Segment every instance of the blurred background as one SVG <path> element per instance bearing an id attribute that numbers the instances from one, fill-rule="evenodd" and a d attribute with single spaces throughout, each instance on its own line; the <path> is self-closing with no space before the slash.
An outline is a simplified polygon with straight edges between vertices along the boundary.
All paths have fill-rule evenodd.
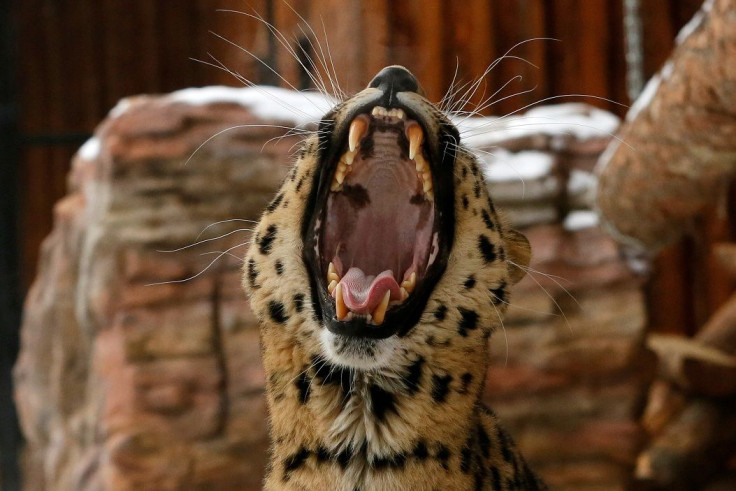
<path id="1" fill-rule="evenodd" d="M 623 116 L 627 106 L 672 52 L 675 36 L 702 4 L 697 0 L 470 0 L 466 1 L 312 0 L 177 0 L 2 0 L 0 60 L 0 138 L 2 225 L 0 307 L 2 335 L 1 480 L 5 489 L 18 489 L 17 452 L 22 443 L 11 402 L 11 369 L 17 355 L 22 300 L 36 277 L 42 241 L 52 230 L 54 204 L 66 194 L 72 157 L 121 98 L 137 94 L 165 93 L 187 87 L 211 85 L 243 86 L 237 78 L 214 65 L 222 65 L 255 83 L 311 89 L 310 79 L 264 22 L 272 24 L 291 44 L 315 55 L 311 39 L 327 40 L 340 87 L 349 94 L 363 87 L 379 69 L 388 64 L 404 64 L 416 74 L 432 100 L 440 100 L 455 77 L 465 82 L 477 79 L 496 58 L 510 54 L 486 75 L 487 95 L 507 85 L 483 114 L 506 115 L 540 101 L 560 102 L 581 101 Z M 711 243 L 732 238 L 736 229 L 726 216 L 711 211 L 698 225 L 701 239 L 687 238 L 659 253 L 645 286 L 648 325 L 651 330 L 693 335 L 733 290 L 733 282 L 714 264 L 708 253 Z M 263 16 L 261 22 L 243 13 Z"/>

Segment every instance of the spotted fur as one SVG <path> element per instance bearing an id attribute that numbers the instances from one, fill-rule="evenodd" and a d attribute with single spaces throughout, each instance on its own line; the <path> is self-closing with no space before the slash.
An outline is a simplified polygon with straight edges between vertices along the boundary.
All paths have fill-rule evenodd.
<path id="1" fill-rule="evenodd" d="M 267 381 L 267 398 L 270 411 L 271 455 L 265 490 L 470 490 L 545 489 L 517 451 L 510 436 L 499 426 L 496 416 L 480 403 L 488 366 L 488 337 L 498 328 L 507 305 L 509 287 L 524 275 L 519 267 L 528 264 L 530 253 L 526 238 L 502 224 L 490 200 L 474 155 L 461 146 L 457 148 L 454 164 L 455 233 L 445 272 L 433 289 L 420 320 L 403 335 L 383 340 L 364 340 L 362 352 L 386 358 L 379 368 L 362 369 L 339 364 L 325 344 L 330 342 L 319 307 L 313 303 L 309 275 L 303 256 L 302 228 L 309 197 L 320 170 L 321 142 L 316 134 L 304 141 L 290 178 L 286 180 L 255 229 L 254 242 L 247 255 L 243 283 L 261 323 L 261 337 Z M 345 124 L 351 106 L 375 89 L 367 89 L 334 108 L 326 117 L 336 125 Z M 451 124 L 435 106 L 414 93 L 436 126 Z"/>

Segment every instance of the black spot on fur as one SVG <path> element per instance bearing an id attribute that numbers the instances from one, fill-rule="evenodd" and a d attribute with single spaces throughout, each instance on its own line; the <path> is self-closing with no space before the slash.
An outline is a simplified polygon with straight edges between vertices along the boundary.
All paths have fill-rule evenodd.
<path id="1" fill-rule="evenodd" d="M 479 182 L 476 182 L 474 186 L 474 194 L 476 199 L 479 198 L 480 198 L 481 186 Z"/>
<path id="2" fill-rule="evenodd" d="M 302 293 L 298 293 L 294 295 L 293 299 L 294 305 L 296 312 L 301 313 L 303 309 L 304 301 L 304 294 Z"/>
<path id="3" fill-rule="evenodd" d="M 470 469 L 471 465 L 472 453 L 472 437 L 467 440 L 467 441 L 461 450 L 461 463 L 460 468 L 463 473 L 468 473 Z"/>
<path id="4" fill-rule="evenodd" d="M 318 462 L 320 463 L 328 461 L 332 459 L 333 457 L 329 451 L 324 447 L 321 445 L 317 447 L 316 456 Z"/>
<path id="5" fill-rule="evenodd" d="M 427 459 L 429 455 L 427 447 L 424 441 L 420 440 L 415 447 L 413 451 L 413 456 L 417 458 L 418 460 L 422 461 Z"/>
<path id="6" fill-rule="evenodd" d="M 507 285 L 505 281 L 502 281 L 498 287 L 489 289 L 489 291 L 493 297 L 492 301 L 494 305 L 498 305 L 500 303 L 507 303 L 507 293 L 506 289 Z"/>
<path id="7" fill-rule="evenodd" d="M 303 185 L 305 178 L 304 180 L 304 176 L 302 176 L 297 183 L 295 189 L 297 193 L 299 193 Z"/>
<path id="8" fill-rule="evenodd" d="M 482 255 L 486 263 L 490 263 L 495 261 L 497 257 L 495 247 L 485 235 L 480 235 L 478 241 L 479 248 Z"/>
<path id="9" fill-rule="evenodd" d="M 512 448 L 513 442 L 508 434 L 499 426 L 497 436 L 499 443 L 503 459 L 507 462 L 511 463 L 513 460 L 513 455 Z"/>
<path id="10" fill-rule="evenodd" d="M 304 447 L 301 447 L 296 453 L 286 458 L 284 462 L 284 480 L 288 480 L 288 473 L 292 472 L 302 466 L 310 454 L 310 451 Z"/>
<path id="11" fill-rule="evenodd" d="M 485 458 L 489 458 L 491 442 L 489 437 L 483 425 L 478 423 L 478 443 L 482 454 Z"/>
<path id="12" fill-rule="evenodd" d="M 464 178 L 468 177 L 467 176 L 468 170 L 467 166 L 464 165 L 461 170 L 462 176 Z"/>
<path id="13" fill-rule="evenodd" d="M 449 385 L 452 380 L 452 375 L 448 374 L 443 376 L 439 376 L 435 374 L 432 377 L 432 390 L 431 394 L 434 401 L 438 403 L 444 402 L 449 391 Z"/>
<path id="14" fill-rule="evenodd" d="M 262 237 L 255 239 L 258 246 L 260 253 L 267 256 L 270 252 L 278 230 L 276 225 L 272 224 L 267 227 L 266 234 Z"/>
<path id="15" fill-rule="evenodd" d="M 468 277 L 464 283 L 464 287 L 467 289 L 471 289 L 475 286 L 476 282 L 475 276 L 471 274 Z"/>
<path id="16" fill-rule="evenodd" d="M 248 262 L 247 271 L 247 276 L 250 287 L 254 289 L 258 288 L 256 281 L 258 276 L 258 272 L 256 266 L 255 261 L 252 257 Z"/>
<path id="17" fill-rule="evenodd" d="M 278 259 L 275 263 L 275 270 L 277 275 L 282 275 L 284 270 L 282 262 L 279 260 Z"/>
<path id="18" fill-rule="evenodd" d="M 461 388 L 459 392 L 463 394 L 467 393 L 468 391 L 469 386 L 473 379 L 473 375 L 471 373 L 467 372 L 461 376 Z"/>
<path id="19" fill-rule="evenodd" d="M 447 307 L 444 305 L 439 305 L 439 307 L 435 310 L 434 315 L 436 320 L 441 321 L 445 319 L 447 311 Z"/>
<path id="20" fill-rule="evenodd" d="M 348 465 L 353 456 L 350 449 L 347 448 L 334 456 L 334 460 L 339 464 L 342 469 L 345 469 Z"/>
<path id="21" fill-rule="evenodd" d="M 494 230 L 495 228 L 495 224 L 491 218 L 491 217 L 488 211 L 484 207 L 481 212 L 482 218 L 486 226 L 489 230 Z"/>
<path id="22" fill-rule="evenodd" d="M 409 394 L 412 395 L 416 393 L 419 390 L 422 372 L 422 368 L 424 361 L 423 357 L 419 357 L 413 364 L 409 366 L 406 376 L 404 378 L 405 385 Z"/>
<path id="23" fill-rule="evenodd" d="M 372 459 L 369 464 L 372 468 L 376 470 L 380 470 L 388 468 L 393 469 L 404 469 L 407 457 L 405 453 L 398 453 L 393 455 L 385 457 L 377 457 Z"/>
<path id="24" fill-rule="evenodd" d="M 299 395 L 299 399 L 302 404 L 306 404 L 308 402 L 310 394 L 310 380 L 305 370 L 300 376 L 296 379 L 295 384 L 298 390 Z"/>
<path id="25" fill-rule="evenodd" d="M 275 322 L 279 324 L 284 324 L 289 318 L 285 313 L 285 307 L 282 302 L 274 301 L 270 301 L 268 305 L 268 312 L 271 319 Z"/>
<path id="26" fill-rule="evenodd" d="M 490 466 L 491 477 L 493 488 L 494 489 L 502 489 L 502 485 L 500 473 L 497 467 L 495 466 Z"/>
<path id="27" fill-rule="evenodd" d="M 461 318 L 458 327 L 458 332 L 461 336 L 466 337 L 467 335 L 467 331 L 476 329 L 477 327 L 479 316 L 475 311 L 459 307 L 458 310 L 461 314 Z"/>
<path id="28" fill-rule="evenodd" d="M 483 491 L 483 485 L 486 471 L 483 466 L 478 466 L 474 475 L 474 487 L 475 491 Z"/>
<path id="29" fill-rule="evenodd" d="M 467 196 L 468 195 L 463 195 L 462 200 L 462 204 L 464 209 L 467 210 L 469 206 L 469 200 Z"/>
<path id="30" fill-rule="evenodd" d="M 378 420 L 384 420 L 388 412 L 397 413 L 395 396 L 393 394 L 375 385 L 371 385 L 369 389 L 372 411 Z"/>
<path id="31" fill-rule="evenodd" d="M 440 443 L 438 450 L 436 454 L 436 458 L 440 463 L 445 470 L 449 470 L 449 464 L 448 466 L 449 459 L 451 454 L 449 449 L 444 445 Z"/>
<path id="32" fill-rule="evenodd" d="M 269 204 L 266 208 L 266 213 L 271 213 L 276 210 L 281 203 L 284 197 L 284 193 L 279 193 Z"/>
<path id="33" fill-rule="evenodd" d="M 315 378 L 323 385 L 336 385 L 340 386 L 344 395 L 349 394 L 351 389 L 351 382 L 354 375 L 352 369 L 340 367 L 329 363 L 319 355 L 312 358 L 312 364 L 315 370 Z"/>

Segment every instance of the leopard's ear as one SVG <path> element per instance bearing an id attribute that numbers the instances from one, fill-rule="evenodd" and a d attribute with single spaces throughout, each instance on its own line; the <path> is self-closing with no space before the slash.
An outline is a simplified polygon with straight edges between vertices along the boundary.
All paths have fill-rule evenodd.
<path id="1" fill-rule="evenodd" d="M 525 276 L 527 268 L 531 260 L 532 254 L 531 248 L 528 239 L 521 233 L 511 229 L 506 229 L 504 233 L 505 249 L 507 254 L 509 273 L 511 284 L 516 284 Z"/>

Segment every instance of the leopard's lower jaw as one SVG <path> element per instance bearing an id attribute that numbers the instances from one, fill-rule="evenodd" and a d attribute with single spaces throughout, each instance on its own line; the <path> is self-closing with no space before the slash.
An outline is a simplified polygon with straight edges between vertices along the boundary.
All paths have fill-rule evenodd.
<path id="1" fill-rule="evenodd" d="M 320 340 L 324 354 L 330 362 L 343 367 L 364 370 L 373 370 L 383 368 L 391 365 L 398 350 L 399 340 L 394 337 L 383 339 L 375 339 L 348 337 L 339 335 L 323 329 Z"/>

